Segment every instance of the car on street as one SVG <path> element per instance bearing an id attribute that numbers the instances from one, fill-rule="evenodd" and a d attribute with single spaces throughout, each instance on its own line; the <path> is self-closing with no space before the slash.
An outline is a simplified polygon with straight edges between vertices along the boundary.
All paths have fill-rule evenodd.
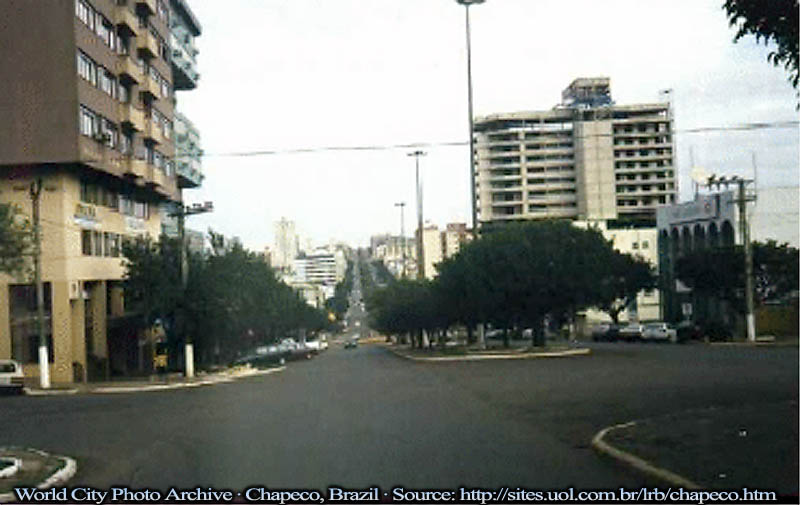
<path id="1" fill-rule="evenodd" d="M 658 341 L 675 343 L 678 341 L 677 334 L 677 330 L 668 324 L 661 322 L 647 323 L 643 329 L 641 335 L 641 339 L 644 341 Z"/>
<path id="2" fill-rule="evenodd" d="M 20 394 L 23 392 L 24 380 L 24 374 L 21 364 L 13 360 L 4 360 L 0 360 L 0 392 L 5 393 Z"/>
<path id="3" fill-rule="evenodd" d="M 356 348 L 358 344 L 357 339 L 353 338 L 352 338 L 350 339 L 349 339 L 345 342 L 344 347 L 346 349 Z"/>
<path id="4" fill-rule="evenodd" d="M 641 338 L 644 327 L 642 324 L 634 323 L 629 323 L 629 324 L 618 329 L 619 338 L 626 341 L 631 341 L 638 340 Z"/>
<path id="5" fill-rule="evenodd" d="M 595 341 L 607 341 L 612 342 L 618 340 L 620 336 L 620 327 L 616 324 L 604 323 L 594 327 L 592 331 L 592 339 Z"/>

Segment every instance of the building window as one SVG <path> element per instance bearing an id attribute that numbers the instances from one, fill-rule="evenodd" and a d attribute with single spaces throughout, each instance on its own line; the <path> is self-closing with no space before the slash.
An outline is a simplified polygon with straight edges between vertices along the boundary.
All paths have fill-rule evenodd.
<path id="1" fill-rule="evenodd" d="M 87 136 L 93 136 L 94 134 L 99 132 L 98 123 L 98 116 L 92 111 L 84 106 L 80 106 L 80 133 Z"/>
<path id="2" fill-rule="evenodd" d="M 117 127 L 114 123 L 104 118 L 102 120 L 102 134 L 105 139 L 105 143 L 108 147 L 113 148 L 118 145 L 118 132 Z"/>
<path id="3" fill-rule="evenodd" d="M 97 66 L 94 61 L 81 51 L 78 51 L 77 58 L 78 75 L 90 82 L 93 86 L 97 86 Z"/>
<path id="4" fill-rule="evenodd" d="M 93 250 L 94 256 L 103 256 L 103 250 L 102 233 L 98 231 L 92 231 Z"/>
<path id="5" fill-rule="evenodd" d="M 81 234 L 82 254 L 85 256 L 90 256 L 92 253 L 92 234 L 91 230 L 81 230 Z"/>
<path id="6" fill-rule="evenodd" d="M 100 89 L 110 96 L 115 97 L 116 91 L 116 80 L 113 74 L 112 74 L 107 70 L 102 67 L 101 66 L 98 70 L 100 86 L 99 85 Z"/>

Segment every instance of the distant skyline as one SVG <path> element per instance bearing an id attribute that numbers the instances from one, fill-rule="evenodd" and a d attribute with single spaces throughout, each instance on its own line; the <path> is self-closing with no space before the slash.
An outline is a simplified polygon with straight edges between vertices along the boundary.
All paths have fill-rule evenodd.
<path id="1" fill-rule="evenodd" d="M 384 147 L 412 143 L 457 143 L 425 148 L 429 155 L 419 160 L 424 180 L 424 218 L 442 227 L 449 222 L 468 222 L 470 213 L 464 9 L 451 0 L 339 0 L 335 3 L 312 0 L 226 1 L 188 0 L 204 29 L 197 41 L 200 81 L 196 91 L 178 93 L 179 109 L 201 130 L 206 178 L 202 188 L 185 192 L 186 202 L 213 200 L 215 212 L 191 218 L 188 227 L 200 230 L 210 227 L 229 236 L 239 236 L 247 247 L 259 250 L 274 244 L 273 223 L 283 217 L 295 221 L 298 230 L 318 245 L 335 240 L 366 246 L 371 235 L 400 232 L 400 214 L 394 203 L 406 201 L 406 233 L 411 234 L 415 222 L 414 161 L 405 155 L 409 150 Z M 710 173 L 752 176 L 755 152 L 760 186 L 798 186 L 798 127 L 731 130 L 740 124 L 795 122 L 797 97 L 785 71 L 765 61 L 770 49 L 748 37 L 735 44 L 719 0 L 683 0 L 658 4 L 628 0 L 560 2 L 552 0 L 489 0 L 471 9 L 475 115 L 551 108 L 560 101 L 561 92 L 575 77 L 610 76 L 612 97 L 619 104 L 659 101 L 661 90 L 673 89 L 677 159 L 682 199 L 691 198 L 690 159 Z M 372 150 L 334 150 L 292 154 L 289 150 L 348 146 L 377 147 Z M 271 154 L 229 157 L 227 153 L 275 152 Z"/>

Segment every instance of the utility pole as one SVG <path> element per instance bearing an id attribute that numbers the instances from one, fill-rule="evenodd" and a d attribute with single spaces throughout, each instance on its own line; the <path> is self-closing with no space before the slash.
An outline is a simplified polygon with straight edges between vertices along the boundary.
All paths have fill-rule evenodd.
<path id="1" fill-rule="evenodd" d="M 744 245 L 745 255 L 745 286 L 747 337 L 749 341 L 755 342 L 756 333 L 755 328 L 754 301 L 753 288 L 754 290 L 753 273 L 752 248 L 749 226 L 747 219 L 747 215 L 746 206 L 748 201 L 754 201 L 754 198 L 748 198 L 746 194 L 746 185 L 753 182 L 752 180 L 738 179 L 738 197 L 737 201 L 739 213 L 740 231 Z"/>
<path id="2" fill-rule="evenodd" d="M 34 232 L 34 281 L 36 289 L 37 311 L 37 330 L 39 337 L 39 345 L 38 352 L 40 376 L 40 385 L 42 389 L 50 389 L 49 360 L 48 344 L 44 329 L 44 289 L 42 278 L 41 255 L 42 255 L 41 238 L 40 207 L 40 199 L 43 186 L 43 182 L 41 177 L 37 177 L 30 185 L 30 195 L 32 202 L 32 212 Z"/>
<path id="3" fill-rule="evenodd" d="M 401 214 L 401 248 L 402 268 L 402 272 L 401 276 L 404 280 L 406 277 L 406 240 L 404 232 L 404 212 L 405 202 L 395 203 L 395 206 L 400 208 Z"/>
<path id="4" fill-rule="evenodd" d="M 466 49 L 467 47 L 467 75 L 468 97 L 468 111 L 470 164 L 469 168 L 471 197 L 471 212 L 473 236 L 477 237 L 477 231 L 478 227 L 477 214 L 474 151 L 474 129 L 473 106 L 472 68 L 471 59 L 471 36 L 469 10 L 470 5 L 477 5 L 482 3 L 486 0 L 456 0 L 456 2 L 465 7 Z"/>
<path id="5" fill-rule="evenodd" d="M 416 189 L 417 211 L 418 222 L 417 231 L 417 278 L 421 280 L 425 278 L 424 271 L 424 259 L 423 236 L 423 214 L 422 191 L 422 187 L 419 170 L 419 157 L 428 154 L 420 149 L 407 154 L 415 157 L 416 175 Z"/>
<path id="6" fill-rule="evenodd" d="M 749 224 L 747 220 L 747 203 L 756 200 L 755 194 L 748 196 L 746 190 L 748 184 L 753 184 L 753 180 L 734 176 L 730 178 L 711 176 L 708 180 L 708 186 L 718 186 L 723 185 L 727 188 L 731 184 L 736 184 L 738 188 L 736 203 L 738 207 L 740 234 L 744 249 L 746 321 L 747 337 L 748 341 L 754 342 L 756 335 L 754 308 L 754 287 L 752 253 Z"/>
<path id="7" fill-rule="evenodd" d="M 180 266 L 183 304 L 179 310 L 179 315 L 180 327 L 185 340 L 185 377 L 190 378 L 194 377 L 194 364 L 193 345 L 191 336 L 187 330 L 187 318 L 185 305 L 188 283 L 189 269 L 187 247 L 185 232 L 185 220 L 186 216 L 209 212 L 213 211 L 213 202 L 206 202 L 203 204 L 194 204 L 191 206 L 184 206 L 181 204 L 177 211 L 170 214 L 170 216 L 177 217 L 180 246 Z"/>

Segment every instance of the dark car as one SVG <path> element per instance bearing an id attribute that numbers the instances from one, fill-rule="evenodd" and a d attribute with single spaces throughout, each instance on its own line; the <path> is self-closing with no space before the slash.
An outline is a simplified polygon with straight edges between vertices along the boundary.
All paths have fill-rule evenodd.
<path id="1" fill-rule="evenodd" d="M 358 344 L 357 345 L 357 340 L 354 338 L 350 339 L 349 339 L 345 342 L 344 347 L 345 349 L 356 348 Z"/>
<path id="2" fill-rule="evenodd" d="M 619 336 L 619 325 L 615 324 L 601 324 L 593 329 L 592 334 L 592 339 L 595 341 L 607 341 L 612 342 L 618 340 Z"/>

